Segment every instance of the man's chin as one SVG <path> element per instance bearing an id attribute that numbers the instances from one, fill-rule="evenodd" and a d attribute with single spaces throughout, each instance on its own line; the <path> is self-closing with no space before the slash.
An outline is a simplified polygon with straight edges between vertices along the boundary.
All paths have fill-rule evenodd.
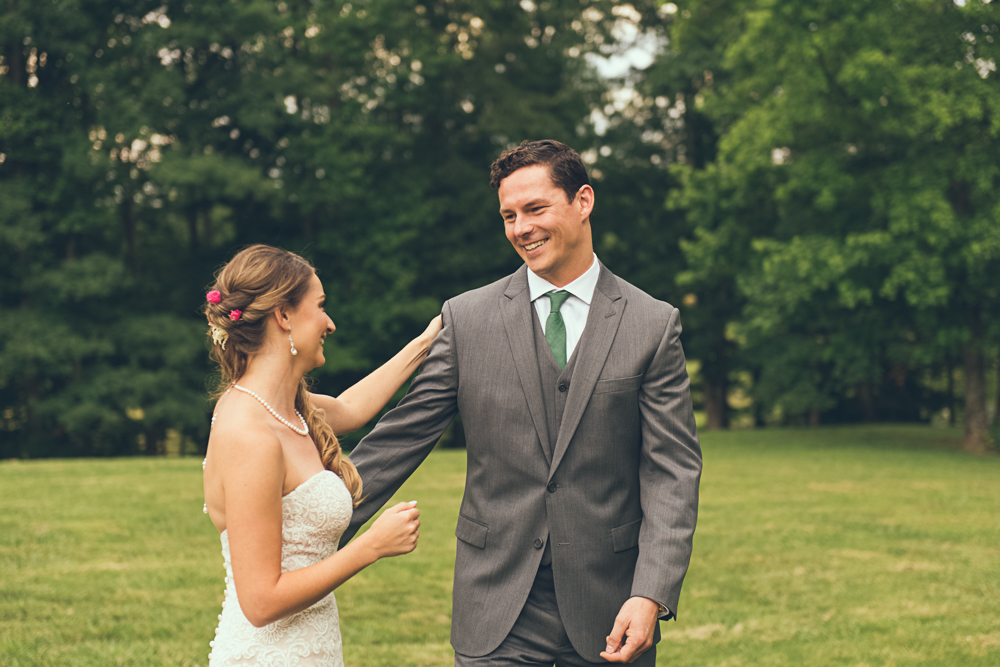
<path id="1" fill-rule="evenodd" d="M 547 265 L 541 257 L 530 257 L 532 258 L 525 257 L 524 260 L 529 269 L 530 269 L 535 273 L 540 276 L 546 271 Z"/>

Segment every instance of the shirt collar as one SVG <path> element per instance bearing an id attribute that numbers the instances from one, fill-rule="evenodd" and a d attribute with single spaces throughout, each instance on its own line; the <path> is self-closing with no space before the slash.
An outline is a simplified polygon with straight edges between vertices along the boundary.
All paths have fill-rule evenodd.
<path id="1" fill-rule="evenodd" d="M 589 269 L 576 279 L 562 288 L 558 288 L 536 274 L 528 267 L 527 276 L 529 291 L 529 297 L 532 302 L 551 291 L 564 290 L 577 297 L 589 306 L 596 288 L 600 272 L 600 266 L 595 253 Z"/>

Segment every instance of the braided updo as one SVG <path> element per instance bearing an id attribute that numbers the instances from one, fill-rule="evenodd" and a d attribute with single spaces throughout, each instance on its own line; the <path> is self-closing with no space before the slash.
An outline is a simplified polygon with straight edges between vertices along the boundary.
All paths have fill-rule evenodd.
<path id="1" fill-rule="evenodd" d="M 213 338 L 218 338 L 220 331 L 225 340 L 212 345 L 210 357 L 219 364 L 221 380 L 215 392 L 215 399 L 246 373 L 249 359 L 260 350 L 266 339 L 268 317 L 278 307 L 295 309 L 307 292 L 315 269 L 306 259 L 293 253 L 267 245 L 258 244 L 246 248 L 235 255 L 218 273 L 211 289 L 219 291 L 219 298 L 206 302 L 204 310 Z M 296 394 L 294 407 L 303 415 L 325 468 L 339 475 L 351 493 L 356 507 L 361 498 L 362 483 L 355 467 L 343 454 L 335 434 L 326 420 L 324 411 L 315 407 L 310 399 L 306 378 L 302 377 Z M 241 311 L 235 320 L 230 315 L 235 311 Z"/>

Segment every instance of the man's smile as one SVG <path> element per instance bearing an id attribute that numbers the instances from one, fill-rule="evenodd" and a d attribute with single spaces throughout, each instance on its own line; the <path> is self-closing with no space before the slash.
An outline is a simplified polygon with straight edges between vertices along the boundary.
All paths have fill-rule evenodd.
<path id="1" fill-rule="evenodd" d="M 527 244 L 523 246 L 526 251 L 530 251 L 535 249 L 546 243 L 548 239 L 543 239 L 538 241 Z"/>

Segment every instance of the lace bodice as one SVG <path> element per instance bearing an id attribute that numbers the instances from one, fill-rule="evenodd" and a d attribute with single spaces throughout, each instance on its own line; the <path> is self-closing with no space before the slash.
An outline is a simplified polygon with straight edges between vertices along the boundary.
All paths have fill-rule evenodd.
<path id="1" fill-rule="evenodd" d="M 209 659 L 210 667 L 246 665 L 293 667 L 343 667 L 342 645 L 336 601 L 333 593 L 303 611 L 260 628 L 255 628 L 246 618 L 240 608 L 233 576 L 227 530 L 220 535 L 226 573 L 226 588 L 222 611 Z M 340 537 L 348 525 L 352 514 L 352 497 L 342 481 L 334 472 L 323 471 L 308 479 L 282 499 L 282 572 L 294 570 L 314 564 L 336 552 Z"/>

